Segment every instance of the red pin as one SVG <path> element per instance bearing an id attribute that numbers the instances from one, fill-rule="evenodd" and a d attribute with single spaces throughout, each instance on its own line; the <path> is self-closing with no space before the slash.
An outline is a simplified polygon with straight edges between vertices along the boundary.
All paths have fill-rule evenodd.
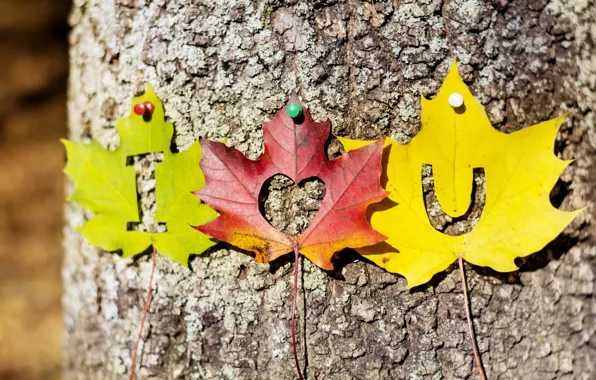
<path id="1" fill-rule="evenodd" d="M 155 110 L 155 106 L 150 102 L 145 102 L 143 105 L 145 109 L 145 112 L 151 115 L 153 114 Z"/>
<path id="2" fill-rule="evenodd" d="M 134 106 L 134 113 L 137 115 L 142 116 L 145 114 L 146 110 L 146 104 L 143 104 L 139 103 Z"/>

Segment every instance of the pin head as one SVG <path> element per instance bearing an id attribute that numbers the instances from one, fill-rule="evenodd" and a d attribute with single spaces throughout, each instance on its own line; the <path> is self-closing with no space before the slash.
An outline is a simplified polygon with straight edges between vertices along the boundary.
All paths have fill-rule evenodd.
<path id="1" fill-rule="evenodd" d="M 455 92 L 449 95 L 448 101 L 451 107 L 456 108 L 458 108 L 462 106 L 464 102 L 463 96 L 459 93 L 457 92 Z"/>
<path id="2" fill-rule="evenodd" d="M 155 108 L 154 104 L 148 101 L 147 101 L 143 103 L 139 103 L 134 106 L 133 110 L 136 115 L 145 117 L 149 117 L 154 113 L 155 109 Z"/>
<path id="3" fill-rule="evenodd" d="M 290 103 L 286 108 L 286 112 L 290 117 L 294 119 L 298 117 L 302 114 L 303 111 L 301 105 L 297 103 Z"/>
<path id="4" fill-rule="evenodd" d="M 145 102 L 144 105 L 147 114 L 152 115 L 154 113 L 155 109 L 155 107 L 153 103 L 149 102 Z"/>
<path id="5" fill-rule="evenodd" d="M 139 103 L 135 105 L 133 110 L 136 115 L 142 116 L 144 115 L 146 111 L 146 107 L 145 104 Z"/>

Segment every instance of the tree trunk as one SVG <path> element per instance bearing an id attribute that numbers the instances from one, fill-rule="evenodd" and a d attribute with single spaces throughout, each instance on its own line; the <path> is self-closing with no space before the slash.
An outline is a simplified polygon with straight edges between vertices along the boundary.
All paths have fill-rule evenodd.
<path id="1" fill-rule="evenodd" d="M 165 102 L 166 113 L 175 125 L 175 145 L 183 150 L 199 137 L 220 140 L 225 137 L 253 159 L 262 151 L 261 123 L 286 103 L 289 93 L 296 90 L 317 120 L 332 119 L 334 134 L 354 138 L 378 138 L 385 134 L 405 143 L 420 129 L 420 94 L 435 94 L 454 58 L 458 59 L 460 71 L 488 112 L 495 127 L 507 132 L 571 111 L 555 145 L 560 158 L 576 158 L 552 193 L 553 202 L 566 210 L 590 205 L 554 244 L 522 261 L 520 273 L 500 274 L 483 268 L 467 267 L 474 322 L 488 379 L 596 379 L 596 309 L 593 296 L 596 262 L 594 211 L 596 166 L 594 162 L 596 85 L 594 21 L 596 8 L 589 0 L 484 0 L 286 1 L 178 0 L 76 0 L 71 17 L 70 135 L 73 140 L 96 139 L 109 148 L 118 144 L 114 118 L 126 116 L 132 95 L 150 82 Z M 304 260 L 299 287 L 299 354 L 309 379 L 478 379 L 467 334 L 461 281 L 455 266 L 423 287 L 406 291 L 404 279 L 361 260 L 354 252 L 345 251 L 337 272 L 331 276 Z M 140 351 L 139 379 L 296 379 L 290 337 L 292 262 L 274 268 L 228 246 L 218 245 L 216 250 L 191 260 L 192 271 L 159 256 L 153 297 Z M 65 341 L 65 379 L 124 379 L 130 368 L 133 347 L 138 331 L 150 269 L 150 255 L 125 260 L 90 246 L 75 228 L 90 215 L 76 205 L 68 203 L 66 212 L 64 277 Z"/>

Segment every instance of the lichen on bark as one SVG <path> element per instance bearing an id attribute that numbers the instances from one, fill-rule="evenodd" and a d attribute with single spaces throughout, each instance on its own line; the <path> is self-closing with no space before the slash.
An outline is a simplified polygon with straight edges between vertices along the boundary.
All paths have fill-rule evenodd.
<path id="1" fill-rule="evenodd" d="M 227 139 L 230 143 L 254 159 L 263 151 L 260 123 L 284 105 L 290 92 L 297 91 L 316 120 L 332 119 L 334 134 L 354 138 L 377 138 L 384 134 L 405 143 L 419 130 L 419 95 L 436 93 L 454 57 L 459 60 L 460 71 L 498 129 L 509 132 L 571 110 L 555 146 L 560 157 L 578 159 L 563 175 L 552 198 L 565 209 L 590 206 L 553 245 L 525 260 L 518 274 L 498 274 L 482 268 L 468 268 L 472 307 L 482 357 L 489 379 L 592 379 L 596 374 L 595 312 L 593 302 L 596 249 L 593 224 L 596 133 L 593 128 L 596 99 L 594 49 L 596 39 L 590 26 L 596 11 L 591 1 L 505 0 L 342 1 L 122 0 L 75 0 L 71 16 L 70 136 L 75 140 L 97 139 L 108 148 L 118 144 L 114 118 L 125 116 L 133 95 L 151 81 L 175 126 L 175 145 L 182 151 L 198 138 Z M 387 273 L 347 251 L 341 253 L 337 272 L 327 274 L 306 262 L 300 280 L 300 349 L 309 379 L 464 379 L 473 376 L 472 355 L 467 338 L 460 279 L 453 271 L 436 276 L 430 284 L 407 292 L 404 278 Z M 191 271 L 160 257 L 158 264 L 153 299 L 141 349 L 139 379 L 295 379 L 290 342 L 291 263 L 256 264 L 251 257 L 230 247 L 221 247 L 191 261 Z M 74 228 L 90 216 L 76 205 L 66 205 L 64 280 L 65 340 L 65 379 L 122 379 L 129 369 L 150 269 L 148 256 L 125 260 L 89 246 Z"/>

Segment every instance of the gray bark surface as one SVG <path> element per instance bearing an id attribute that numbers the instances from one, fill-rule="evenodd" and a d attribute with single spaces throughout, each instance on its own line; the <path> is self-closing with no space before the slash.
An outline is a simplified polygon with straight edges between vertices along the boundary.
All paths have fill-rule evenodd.
<path id="1" fill-rule="evenodd" d="M 522 261 L 519 273 L 503 274 L 467 266 L 474 322 L 488 379 L 596 379 L 596 304 L 594 300 L 596 257 L 594 206 L 596 178 L 594 114 L 596 95 L 595 29 L 596 9 L 593 1 L 502 0 L 270 1 L 194 0 L 75 0 L 71 18 L 71 69 L 69 99 L 70 137 L 75 140 L 96 139 L 112 149 L 118 144 L 114 118 L 126 116 L 132 95 L 150 81 L 165 104 L 167 114 L 175 126 L 175 145 L 183 150 L 198 138 L 227 139 L 253 159 L 263 150 L 260 123 L 284 105 L 290 92 L 296 90 L 317 120 L 332 119 L 334 134 L 354 138 L 377 138 L 385 134 L 405 143 L 420 129 L 420 95 L 436 93 L 453 59 L 458 58 L 460 71 L 498 129 L 508 132 L 571 111 L 557 139 L 556 150 L 561 158 L 576 158 L 552 194 L 556 204 L 567 210 L 589 206 L 552 245 Z M 454 266 L 422 287 L 406 291 L 405 280 L 360 259 L 355 252 L 342 252 L 337 271 L 328 275 L 305 260 L 299 286 L 299 353 L 309 379 L 476 379 L 471 347 L 467 337 L 461 281 Z M 290 336 L 292 263 L 256 264 L 251 257 L 228 246 L 220 245 L 206 255 L 191 260 L 191 270 L 159 257 L 153 297 L 141 347 L 139 379 L 296 379 Z M 150 269 L 150 255 L 127 260 L 91 247 L 74 228 L 91 216 L 75 204 L 66 205 L 64 277 L 65 347 L 64 379 L 124 379 L 127 375 L 139 326 Z M 284 184 L 272 184 L 281 197 L 268 199 L 268 217 L 283 219 Z M 152 207 L 150 190 L 141 203 L 146 217 Z M 277 225 L 290 229 L 301 223 L 279 220 Z M 320 195 L 320 185 L 313 184 L 314 192 Z M 311 211 L 296 216 L 308 219 Z"/>

